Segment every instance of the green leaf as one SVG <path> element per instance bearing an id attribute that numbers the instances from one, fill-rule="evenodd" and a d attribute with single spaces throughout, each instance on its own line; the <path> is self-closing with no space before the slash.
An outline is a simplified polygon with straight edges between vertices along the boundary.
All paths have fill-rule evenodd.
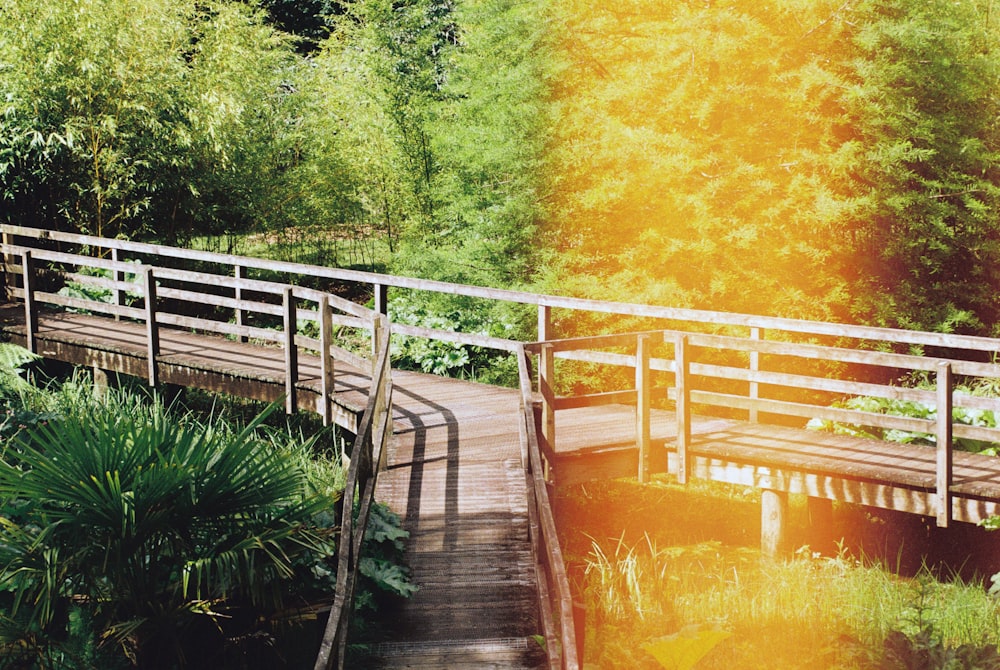
<path id="1" fill-rule="evenodd" d="M 390 561 L 380 560 L 366 557 L 359 561 L 358 568 L 361 573 L 372 580 L 382 589 L 403 597 L 409 597 L 419 590 L 419 587 L 411 582 L 405 569 L 399 565 Z"/>

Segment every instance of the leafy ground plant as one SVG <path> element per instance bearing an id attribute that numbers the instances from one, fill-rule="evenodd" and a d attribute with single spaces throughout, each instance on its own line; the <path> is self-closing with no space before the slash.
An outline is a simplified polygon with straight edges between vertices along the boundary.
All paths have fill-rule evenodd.
<path id="1" fill-rule="evenodd" d="M 55 420 L 23 430 L 5 445 L 0 470 L 0 593 L 4 615 L 0 622 L 0 641 L 6 661 L 57 667 L 219 667 L 233 640 L 265 638 L 268 618 L 283 608 L 297 576 L 297 559 L 308 552 L 319 561 L 333 553 L 333 529 L 315 524 L 314 518 L 333 509 L 336 498 L 310 488 L 303 464 L 309 457 L 309 444 L 277 444 L 256 432 L 264 415 L 241 431 L 171 416 L 160 404 L 147 405 L 125 395 L 113 394 L 98 402 L 80 399 Z"/>

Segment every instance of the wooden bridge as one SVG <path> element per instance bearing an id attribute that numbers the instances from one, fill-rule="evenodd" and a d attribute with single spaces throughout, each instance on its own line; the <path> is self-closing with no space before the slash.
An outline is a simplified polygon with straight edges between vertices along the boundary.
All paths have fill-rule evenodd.
<path id="1" fill-rule="evenodd" d="M 965 443 L 1000 443 L 994 420 L 1000 401 L 973 391 L 998 384 L 1000 368 L 994 361 L 1000 340 L 565 298 L 264 260 L 0 225 L 6 300 L 0 308 L 0 327 L 10 339 L 50 358 L 146 378 L 150 384 L 178 384 L 272 401 L 284 396 L 287 411 L 310 410 L 354 433 L 344 509 L 360 496 L 360 513 L 344 517 L 337 593 L 315 668 L 342 667 L 357 556 L 372 500 L 378 497 L 402 514 L 412 539 L 406 555 L 421 590 L 403 606 L 392 639 L 376 648 L 383 667 L 580 667 L 573 607 L 548 498 L 549 485 L 603 477 L 632 476 L 644 481 L 652 472 L 670 471 L 683 483 L 693 476 L 762 488 L 764 550 L 783 552 L 787 495 L 806 494 L 815 524 L 828 524 L 832 501 L 859 503 L 934 517 L 939 525 L 981 520 L 999 512 L 1000 460 L 954 448 Z M 436 292 L 471 301 L 508 302 L 537 312 L 537 341 L 529 343 L 390 323 L 385 313 L 389 293 Z M 508 352 L 518 364 L 520 388 L 508 389 L 389 369 L 390 335 L 433 339 Z M 372 310 L 330 294 L 330 286 L 359 283 L 374 297 Z M 610 332 L 558 339 L 555 334 L 574 334 L 581 313 Z M 895 416 L 880 410 L 893 402 L 922 408 L 926 418 Z M 600 380 L 603 387 L 573 394 L 573 378 Z M 876 439 L 886 431 L 906 432 L 915 444 Z"/>

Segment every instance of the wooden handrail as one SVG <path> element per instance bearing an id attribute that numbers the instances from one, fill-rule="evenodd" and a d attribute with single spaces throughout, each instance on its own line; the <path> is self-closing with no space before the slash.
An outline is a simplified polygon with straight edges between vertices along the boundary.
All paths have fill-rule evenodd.
<path id="1" fill-rule="evenodd" d="M 937 524 L 947 526 L 952 518 L 952 454 L 956 437 L 1000 443 L 1000 428 L 955 424 L 953 409 L 958 408 L 1000 412 L 1000 399 L 969 396 L 956 391 L 953 374 L 990 379 L 1000 377 L 1000 365 L 953 358 L 927 357 L 807 343 L 764 341 L 760 333 L 752 330 L 745 338 L 666 330 L 525 344 L 525 350 L 538 356 L 541 363 L 539 383 L 544 421 L 553 432 L 555 410 L 594 406 L 616 402 L 636 405 L 636 443 L 639 449 L 639 480 L 647 476 L 645 454 L 645 417 L 653 400 L 675 403 L 677 427 L 677 479 L 684 484 L 690 475 L 691 412 L 694 405 L 706 410 L 741 411 L 753 422 L 763 414 L 797 418 L 802 421 L 820 419 L 845 424 L 922 433 L 937 445 L 936 492 Z M 555 367 L 544 362 L 550 356 L 635 368 L 635 389 L 590 393 L 584 395 L 556 396 Z M 888 369 L 897 373 L 936 372 L 936 391 L 902 388 L 896 385 L 829 377 L 831 365 L 853 364 Z M 933 419 L 892 415 L 818 403 L 810 394 L 832 399 L 861 396 L 926 403 L 936 411 Z M 795 373 L 764 370 L 760 354 L 817 364 L 823 372 L 812 375 L 794 365 Z M 649 358 L 645 343 L 656 339 L 673 348 L 673 359 Z M 673 386 L 652 386 L 647 370 L 658 370 L 673 376 Z M 698 362 L 699 355 L 712 359 L 715 354 L 742 355 L 742 368 L 730 361 Z M 737 381 L 742 384 L 743 392 L 712 390 L 712 383 Z M 634 353 L 597 352 L 588 347 L 630 347 Z M 785 388 L 793 399 L 766 396 L 765 389 Z M 555 434 L 545 440 L 554 445 Z M 992 340 L 999 351 L 1000 340 Z"/>
<path id="2" fill-rule="evenodd" d="M 517 353 L 520 387 L 520 418 L 519 425 L 522 443 L 522 455 L 529 496 L 529 526 L 538 579 L 546 642 L 545 646 L 551 670 L 577 670 L 581 667 L 582 655 L 577 634 L 573 600 L 549 500 L 544 465 L 535 425 L 534 402 L 528 354 L 521 348 Z"/>
<path id="3" fill-rule="evenodd" d="M 357 365 L 359 358 L 332 345 L 332 324 L 368 327 L 372 334 L 372 378 L 368 401 L 353 444 L 341 511 L 343 539 L 339 547 L 336 595 L 314 668 L 321 670 L 344 667 L 349 622 L 361 545 L 391 430 L 391 382 L 389 348 L 391 333 L 486 347 L 517 354 L 522 365 L 526 359 L 521 343 L 477 334 L 456 333 L 404 325 L 391 329 L 387 317 L 319 291 L 271 281 L 249 279 L 247 269 L 256 269 L 331 276 L 310 266 L 269 262 L 120 241 L 2 226 L 4 260 L 21 256 L 22 289 L 10 289 L 10 298 L 24 297 L 30 317 L 37 318 L 37 302 L 60 305 L 146 322 L 149 384 L 157 384 L 160 327 L 174 325 L 235 336 L 242 340 L 261 338 L 281 345 L 285 352 L 286 410 L 295 410 L 299 347 L 308 346 L 320 354 L 323 420 L 329 424 L 335 353 Z M 559 621 L 560 632 L 553 638 L 548 653 L 559 662 L 553 668 L 579 669 L 573 606 L 545 484 L 544 461 L 540 455 L 530 400 L 530 377 L 522 377 L 528 389 L 527 404 L 522 397 L 525 468 L 531 503 L 533 538 L 544 602 L 550 603 L 548 585 L 552 585 L 553 598 L 548 608 Z M 34 291 L 34 261 L 40 259 L 63 268 L 64 279 L 111 291 L 111 303 Z M 233 269 L 221 275 L 179 268 L 128 262 L 125 253 L 228 264 Z M 165 311 L 160 299 L 231 309 L 234 324 Z M 54 240 L 111 250 L 111 259 L 15 244 L 17 237 Z M 282 319 L 282 331 L 269 331 L 248 325 L 251 313 Z M 296 323 L 303 318 L 319 323 L 319 339 L 296 335 Z M 376 286 L 376 306 L 385 311 L 385 283 Z M 233 297 L 203 293 L 204 284 L 231 291 Z M 248 299 L 247 293 L 280 297 L 280 304 Z M 126 304 L 125 292 L 144 303 L 141 310 Z M 110 279 L 81 272 L 82 267 L 111 273 Z M 316 310 L 299 308 L 299 301 L 316 301 Z M 350 316 L 333 315 L 334 308 Z"/>
<path id="4" fill-rule="evenodd" d="M 342 500 L 341 539 L 338 549 L 337 581 L 334 604 L 329 616 L 315 664 L 314 670 L 328 670 L 345 667 L 348 628 L 356 584 L 357 569 L 364 535 L 374 498 L 375 488 L 391 432 L 391 400 L 392 392 L 389 350 L 389 329 L 385 315 L 377 315 L 375 328 L 377 355 L 375 359 L 368 400 L 350 455 L 350 463 Z M 357 517 L 352 513 L 356 499 L 358 503 Z"/>
<path id="5" fill-rule="evenodd" d="M 937 493 L 939 524 L 950 519 L 950 455 L 954 436 L 1000 440 L 1000 430 L 953 425 L 949 406 L 992 409 L 997 402 L 984 399 L 966 400 L 954 393 L 952 375 L 1000 377 L 1000 364 L 953 358 L 941 359 L 876 350 L 882 345 L 905 345 L 977 352 L 981 359 L 1000 351 L 1000 339 L 922 332 L 555 296 L 259 259 L 6 225 L 0 225 L 0 248 L 8 296 L 39 302 L 86 308 L 87 301 L 35 291 L 32 259 L 71 264 L 85 257 L 88 265 L 113 272 L 112 279 L 93 279 L 91 283 L 112 289 L 116 298 L 112 304 L 93 304 L 94 310 L 120 318 L 145 318 L 151 326 L 176 324 L 237 336 L 285 341 L 288 353 L 305 346 L 323 353 L 335 352 L 327 330 L 332 322 L 360 328 L 371 323 L 374 372 L 367 414 L 375 426 L 362 424 L 357 440 L 367 429 L 372 445 L 371 453 L 362 452 L 360 461 L 369 460 L 352 481 L 363 498 L 374 478 L 365 471 L 387 437 L 377 418 L 388 414 L 392 387 L 387 380 L 389 320 L 370 320 L 371 311 L 336 296 L 296 286 L 289 294 L 283 283 L 249 279 L 249 269 L 371 285 L 377 313 L 387 312 L 388 287 L 536 306 L 539 343 L 524 344 L 505 339 L 398 324 L 393 332 L 512 352 L 521 360 L 528 352 L 539 356 L 539 391 L 542 397 L 541 435 L 536 435 L 534 420 L 525 425 L 525 464 L 538 513 L 538 535 L 559 548 L 553 532 L 546 531 L 548 502 L 544 489 L 546 458 L 555 445 L 555 410 L 610 400 L 609 394 L 568 399 L 556 397 L 556 357 L 636 368 L 636 390 L 614 392 L 637 403 L 637 440 L 643 444 L 649 404 L 667 397 L 678 403 L 680 421 L 688 426 L 691 403 L 745 412 L 753 422 L 768 413 L 802 416 L 810 405 L 766 396 L 767 388 L 806 389 L 812 393 L 880 395 L 887 398 L 927 399 L 928 392 L 840 379 L 828 379 L 768 368 L 765 358 L 793 358 L 840 365 L 865 365 L 938 374 L 936 434 L 939 452 Z M 153 299 L 151 316 L 121 304 L 121 292 L 128 289 L 127 275 L 141 271 L 126 255 L 211 263 L 227 267 L 225 274 L 194 273 L 183 269 L 157 266 L 151 277 L 181 283 L 199 276 L 233 292 L 231 296 L 213 296 L 210 304 L 234 311 L 235 325 L 159 312 Z M 656 319 L 671 325 L 639 345 L 641 334 L 629 333 L 553 341 L 552 309 Z M 311 319 L 320 324 L 319 340 L 293 335 L 284 339 L 248 325 L 246 316 L 253 312 L 282 315 L 286 335 L 296 320 Z M 817 405 L 816 416 L 868 418 L 876 425 L 926 426 L 930 424 Z M 47 240 L 111 251 L 110 259 L 86 257 L 42 248 Z M 729 380 L 746 384 L 743 396 L 698 388 L 699 379 Z M 744 357 L 745 366 L 699 358 L 697 352 L 708 350 Z M 246 300 L 244 293 L 275 294 L 279 288 L 287 297 L 282 305 Z M 557 603 L 563 628 L 572 620 L 572 603 Z M 653 382 L 661 375 L 674 375 L 674 390 L 658 389 Z M 653 354 L 656 342 L 675 349 L 673 360 Z M 184 300 L 184 290 L 164 285 L 163 298 Z M 681 464 L 687 463 L 686 426 L 681 425 Z M 343 661 L 339 650 L 324 661 L 330 668 Z M 317 310 L 305 310 L 293 305 L 297 301 L 317 302 Z M 816 344 L 815 338 L 840 341 L 839 347 Z M 155 374 L 155 349 L 151 335 L 151 380 Z M 633 354 L 597 350 L 603 348 L 628 348 Z M 17 288 L 10 275 L 24 274 L 21 288 Z M 551 547 L 545 548 L 546 559 L 559 564 L 562 556 L 550 557 Z M 19 238 L 35 242 L 19 247 Z M 342 312 L 327 319 L 328 309 Z M 21 254 L 20 267 L 12 261 Z"/>
<path id="6" fill-rule="evenodd" d="M 190 261 L 195 260 L 235 267 L 309 276 L 368 285 L 381 301 L 380 305 L 384 310 L 384 287 L 389 287 L 536 306 L 539 313 L 539 341 L 549 340 L 555 337 L 551 330 L 551 309 L 559 309 L 656 319 L 696 325 L 739 328 L 749 331 L 754 328 L 781 333 L 848 338 L 902 344 L 962 349 L 992 353 L 996 351 L 996 341 L 991 338 L 873 327 L 773 317 L 574 298 L 503 289 L 498 289 L 343 269 L 243 257 L 229 254 L 181 249 L 160 245 L 102 238 L 2 224 L 0 234 L 4 240 L 14 240 L 18 237 L 55 241 L 101 249 L 125 251 Z"/>

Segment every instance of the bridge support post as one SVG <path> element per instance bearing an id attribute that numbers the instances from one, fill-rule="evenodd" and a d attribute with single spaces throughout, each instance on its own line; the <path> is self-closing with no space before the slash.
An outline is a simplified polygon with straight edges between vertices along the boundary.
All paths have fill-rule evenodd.
<path id="1" fill-rule="evenodd" d="M 121 307 L 125 305 L 125 295 L 120 288 L 120 284 L 125 282 L 125 273 L 116 266 L 120 261 L 120 253 L 117 247 L 111 248 L 111 259 L 115 266 L 112 275 L 115 286 L 112 292 L 112 298 L 113 304 L 117 307 Z M 114 317 L 116 321 L 121 321 L 121 315 L 116 313 Z"/>
<path id="2" fill-rule="evenodd" d="M 319 300 L 318 308 L 320 339 L 321 395 L 320 401 L 322 405 L 320 413 L 324 426 L 328 426 L 332 423 L 333 417 L 331 403 L 331 399 L 334 393 L 334 363 L 333 358 L 330 354 L 330 348 L 333 337 L 328 296 L 324 295 Z"/>
<path id="3" fill-rule="evenodd" d="M 286 286 L 283 292 L 283 322 L 285 337 L 285 347 L 286 407 L 286 414 L 294 414 L 297 410 L 297 395 L 296 388 L 298 373 L 298 353 L 295 338 L 297 330 L 297 308 L 295 303 L 293 286 Z"/>
<path id="4" fill-rule="evenodd" d="M 13 297 L 14 282 L 12 274 L 14 270 L 13 263 L 13 255 L 5 250 L 0 258 L 0 263 L 4 264 L 0 269 L 0 276 L 3 280 L 1 287 L 6 297 L 7 301 L 11 301 Z M 2 232 L 0 235 L 0 243 L 6 246 L 12 246 L 14 242 L 13 235 L 8 232 Z"/>
<path id="5" fill-rule="evenodd" d="M 788 503 L 788 493 L 766 489 L 762 491 L 761 502 L 761 547 L 763 555 L 773 558 L 777 558 L 786 550 L 787 538 Z"/>
<path id="6" fill-rule="evenodd" d="M 752 377 L 760 371 L 760 351 L 751 351 L 749 354 L 749 369 Z M 748 396 L 753 402 L 759 399 L 759 382 L 755 381 L 751 381 L 749 385 Z M 759 341 L 763 339 L 763 330 L 758 327 L 751 327 L 750 340 Z M 750 408 L 748 418 L 751 423 L 758 423 L 759 419 L 759 414 L 756 405 Z"/>
<path id="7" fill-rule="evenodd" d="M 537 340 L 541 342 L 548 341 L 551 337 L 551 307 L 547 305 L 538 304 L 537 327 Z"/>
<path id="8" fill-rule="evenodd" d="M 953 403 L 953 391 L 952 368 L 950 363 L 944 361 L 937 363 L 936 391 L 937 395 L 936 466 L 936 485 L 937 517 L 936 522 L 938 527 L 949 527 L 952 515 L 952 503 L 950 491 L 952 476 L 952 453 L 953 431 L 952 423 Z"/>
<path id="9" fill-rule="evenodd" d="M 156 387 L 158 383 L 158 372 L 156 359 L 160 352 L 159 334 L 156 319 L 156 304 L 157 300 L 155 279 L 153 273 L 153 268 L 148 266 L 144 269 L 143 280 L 147 335 L 148 383 L 150 387 Z"/>
<path id="10" fill-rule="evenodd" d="M 107 394 L 109 387 L 109 380 L 107 372 L 95 364 L 92 367 L 92 372 L 94 391 L 95 398 L 103 399 Z"/>
<path id="11" fill-rule="evenodd" d="M 388 311 L 387 286 L 383 284 L 373 284 L 374 310 L 380 314 L 387 315 Z"/>
<path id="12" fill-rule="evenodd" d="M 235 323 L 239 328 L 245 325 L 245 316 L 246 312 L 239 306 L 243 299 L 243 290 L 239 283 L 242 280 L 247 279 L 247 271 L 246 267 L 239 265 L 234 265 L 234 278 L 237 282 L 235 288 L 234 297 L 237 302 L 237 306 L 235 310 Z M 238 337 L 238 341 L 245 344 L 248 340 L 248 337 L 241 333 Z"/>
<path id="13" fill-rule="evenodd" d="M 641 335 L 637 337 L 636 354 L 636 392 L 637 396 L 636 411 L 636 439 L 638 450 L 638 479 L 640 483 L 648 482 L 650 475 L 650 453 L 651 447 L 650 414 L 651 387 L 650 380 L 650 339 L 648 335 Z"/>
<path id="14" fill-rule="evenodd" d="M 543 456 L 546 448 L 550 453 L 554 452 L 555 446 L 555 394 L 553 386 L 554 380 L 554 353 L 551 345 L 543 345 L 539 357 L 539 389 L 542 399 L 542 418 L 541 427 L 543 446 Z"/>
<path id="15" fill-rule="evenodd" d="M 22 281 L 26 320 L 25 325 L 25 347 L 33 353 L 37 353 L 37 345 L 36 338 L 38 327 L 38 313 L 35 301 L 35 282 L 34 261 L 30 250 L 24 250 L 22 254 Z"/>
<path id="16" fill-rule="evenodd" d="M 676 386 L 677 456 L 677 479 L 679 484 L 687 484 L 690 472 L 690 461 L 689 446 L 691 438 L 690 393 L 688 349 L 688 337 L 682 334 L 677 336 L 675 343 L 675 382 Z"/>

